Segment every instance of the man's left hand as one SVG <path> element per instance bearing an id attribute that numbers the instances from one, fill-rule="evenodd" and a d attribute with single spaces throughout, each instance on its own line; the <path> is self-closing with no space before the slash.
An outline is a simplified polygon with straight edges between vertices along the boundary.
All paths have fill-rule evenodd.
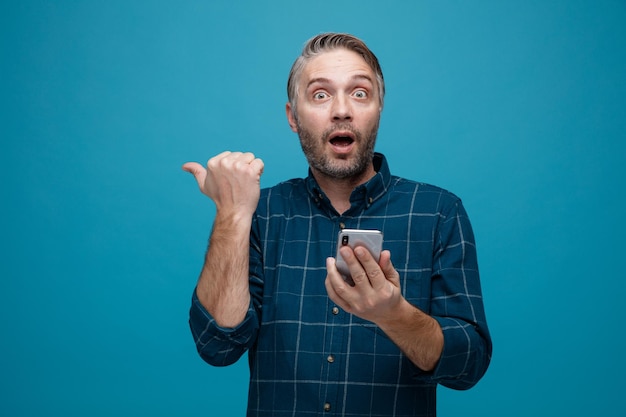
<path id="1" fill-rule="evenodd" d="M 326 260 L 327 274 L 325 283 L 327 291 L 331 300 L 344 310 L 366 320 L 376 323 L 380 321 L 384 322 L 393 318 L 394 312 L 403 299 L 400 289 L 399 275 L 393 266 L 390 259 L 390 252 L 386 250 L 382 251 L 378 263 L 366 248 L 357 246 L 354 250 L 346 246 L 340 249 L 341 254 L 349 268 L 354 285 L 348 284 L 336 267 L 334 258 L 330 257 Z"/>

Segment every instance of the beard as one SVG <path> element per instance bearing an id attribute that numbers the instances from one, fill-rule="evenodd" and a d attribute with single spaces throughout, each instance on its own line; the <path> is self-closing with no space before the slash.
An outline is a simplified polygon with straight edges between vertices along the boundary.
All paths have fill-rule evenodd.
<path id="1" fill-rule="evenodd" d="M 350 124 L 346 123 L 339 124 L 322 133 L 320 137 L 316 137 L 311 131 L 305 129 L 298 123 L 298 133 L 302 149 L 309 164 L 313 169 L 330 178 L 339 179 L 357 178 L 366 171 L 368 167 L 372 162 L 379 123 L 377 120 L 375 125 L 365 133 L 353 128 Z M 351 132 L 355 138 L 356 153 L 353 157 L 345 156 L 342 158 L 333 158 L 325 152 L 325 146 L 330 136 L 338 130 Z"/>

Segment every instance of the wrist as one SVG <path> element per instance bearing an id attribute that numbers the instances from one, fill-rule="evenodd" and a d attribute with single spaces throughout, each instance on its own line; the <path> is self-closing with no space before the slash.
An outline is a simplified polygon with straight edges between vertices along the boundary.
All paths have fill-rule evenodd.
<path id="1" fill-rule="evenodd" d="M 401 329 L 410 324 L 415 324 L 415 314 L 420 312 L 419 310 L 408 302 L 404 297 L 400 296 L 396 303 L 391 307 L 385 315 L 379 318 L 376 323 L 384 332 L 391 331 L 395 329 Z"/>

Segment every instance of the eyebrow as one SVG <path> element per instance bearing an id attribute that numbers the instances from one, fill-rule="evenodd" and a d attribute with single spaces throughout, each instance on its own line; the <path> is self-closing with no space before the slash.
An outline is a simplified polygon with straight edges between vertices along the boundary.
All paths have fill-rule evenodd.
<path id="1" fill-rule="evenodd" d="M 331 80 L 327 78 L 323 77 L 312 78 L 307 84 L 306 87 L 307 90 L 311 85 L 318 83 L 322 84 L 327 83 L 325 84 L 331 83 Z M 357 74 L 351 77 L 351 81 L 365 80 L 367 81 L 374 86 L 374 82 L 372 78 L 368 75 L 364 74 Z"/>

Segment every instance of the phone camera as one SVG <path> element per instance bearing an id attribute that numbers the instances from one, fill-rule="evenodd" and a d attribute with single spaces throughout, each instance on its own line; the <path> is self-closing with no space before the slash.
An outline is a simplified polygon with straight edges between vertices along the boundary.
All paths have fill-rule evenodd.
<path id="1" fill-rule="evenodd" d="M 349 245 L 348 244 L 349 240 L 349 236 L 348 235 L 344 235 L 343 237 L 342 235 L 342 242 L 341 242 L 343 246 Z"/>

